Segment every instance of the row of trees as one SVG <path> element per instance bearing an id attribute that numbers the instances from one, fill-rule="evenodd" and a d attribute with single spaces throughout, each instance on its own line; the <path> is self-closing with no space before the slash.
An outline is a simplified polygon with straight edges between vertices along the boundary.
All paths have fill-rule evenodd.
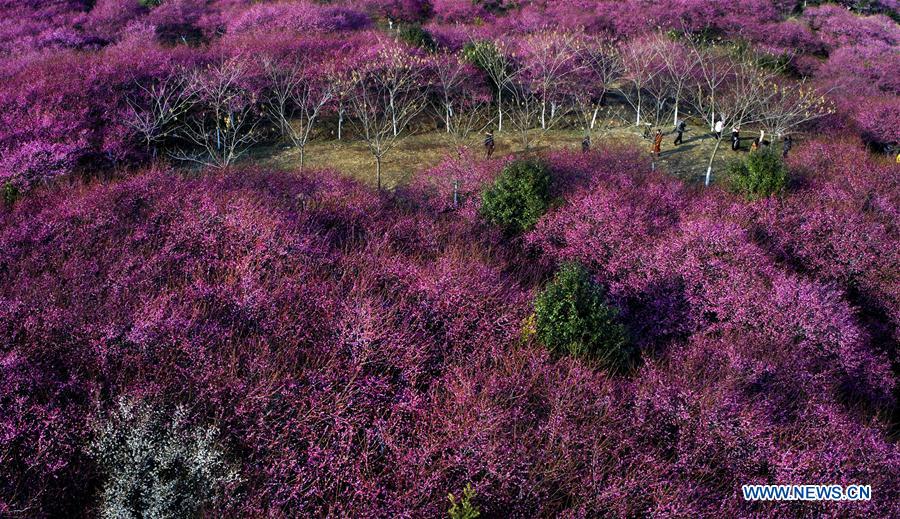
<path id="1" fill-rule="evenodd" d="M 342 139 L 347 120 L 372 154 L 380 187 L 382 159 L 410 132 L 410 124 L 426 112 L 431 113 L 447 138 L 460 147 L 473 132 L 495 125 L 499 131 L 513 130 L 522 148 L 527 149 L 546 132 L 568 120 L 589 135 L 598 130 L 601 121 L 615 118 L 605 97 L 616 90 L 633 110 L 635 125 L 660 124 L 690 116 L 700 118 L 712 127 L 720 119 L 726 127 L 756 125 L 772 135 L 781 135 L 830 111 L 822 93 L 784 77 L 782 67 L 770 63 L 753 50 L 733 45 L 712 45 L 700 40 L 657 33 L 621 45 L 569 33 L 545 32 L 530 35 L 514 44 L 487 40 L 473 40 L 458 53 L 424 53 L 393 42 L 382 42 L 372 54 L 353 58 L 344 56 L 325 64 L 299 56 L 255 60 L 244 57 L 231 58 L 200 69 L 184 70 L 165 79 L 142 85 L 130 100 L 130 123 L 153 155 L 162 144 L 177 159 L 220 167 L 232 164 L 256 142 L 274 133 L 298 150 L 302 169 L 305 149 L 323 113 L 335 115 L 338 139 Z M 721 139 L 721 135 L 709 160 L 707 183 Z"/>

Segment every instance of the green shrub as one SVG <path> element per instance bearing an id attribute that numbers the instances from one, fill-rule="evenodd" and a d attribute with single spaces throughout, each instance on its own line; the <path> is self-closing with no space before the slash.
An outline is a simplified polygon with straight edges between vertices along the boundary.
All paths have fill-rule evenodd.
<path id="1" fill-rule="evenodd" d="M 238 480 L 237 474 L 226 462 L 225 455 L 215 441 L 216 433 L 214 428 L 193 429 L 186 425 L 186 412 L 179 407 L 171 417 L 145 403 L 134 403 L 122 400 L 116 413 L 98 427 L 96 440 L 88 448 L 104 477 L 99 516 L 120 519 L 147 517 L 196 517 L 223 495 L 225 486 Z"/>
<path id="2" fill-rule="evenodd" d="M 541 162 L 520 160 L 507 165 L 494 183 L 482 192 L 481 214 L 487 221 L 499 225 L 508 233 L 513 234 L 522 232 L 532 227 L 547 210 L 550 202 L 550 173 Z"/>
<path id="3" fill-rule="evenodd" d="M 788 182 L 788 173 L 783 161 L 773 146 L 750 153 L 745 159 L 732 162 L 729 166 L 729 170 L 733 187 L 750 200 L 762 198 L 783 192 Z"/>
<path id="4" fill-rule="evenodd" d="M 9 181 L 8 181 L 3 184 L 2 189 L 2 199 L 7 205 L 11 205 L 18 199 L 20 194 L 16 186 Z"/>
<path id="5" fill-rule="evenodd" d="M 595 360 L 605 367 L 614 371 L 624 370 L 628 365 L 632 356 L 625 328 L 618 320 L 618 312 L 616 308 L 607 304 L 604 290 L 592 281 L 587 271 L 578 263 L 569 263 L 562 266 L 553 279 L 537 297 L 534 302 L 536 335 L 540 342 L 557 353 Z"/>
<path id="6" fill-rule="evenodd" d="M 471 502 L 475 496 L 475 492 L 471 484 L 467 484 L 463 491 L 461 499 L 457 499 L 452 493 L 447 496 L 451 506 L 448 511 L 449 519 L 477 519 L 480 515 L 480 511 Z"/>
<path id="7" fill-rule="evenodd" d="M 400 39 L 412 45 L 428 51 L 433 51 L 438 47 L 430 32 L 429 32 L 417 24 L 404 24 L 399 28 L 398 35 Z"/>
<path id="8" fill-rule="evenodd" d="M 139 0 L 139 4 L 144 7 L 148 8 L 152 8 L 157 7 L 162 3 L 162 0 Z"/>

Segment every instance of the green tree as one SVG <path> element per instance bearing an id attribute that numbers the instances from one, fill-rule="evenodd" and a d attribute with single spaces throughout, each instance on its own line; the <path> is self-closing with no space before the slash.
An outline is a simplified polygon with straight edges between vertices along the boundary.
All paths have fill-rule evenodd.
<path id="1" fill-rule="evenodd" d="M 474 489 L 469 482 L 463 490 L 463 494 L 459 500 L 451 493 L 447 495 L 451 505 L 448 511 L 449 519 L 475 519 L 480 516 L 480 512 L 476 506 L 471 503 L 476 494 Z"/>
<path id="2" fill-rule="evenodd" d="M 633 356 L 624 326 L 619 322 L 617 309 L 606 302 L 605 291 L 592 280 L 588 272 L 578 263 L 567 263 L 562 266 L 553 279 L 535 299 L 534 304 L 535 315 L 534 324 L 538 340 L 554 352 L 597 361 L 606 368 L 615 371 L 623 370 L 628 366 Z"/>
<path id="3" fill-rule="evenodd" d="M 430 33 L 419 24 L 403 24 L 398 31 L 398 37 L 402 40 L 412 45 L 427 51 L 432 52 L 437 49 L 437 44 Z"/>
<path id="4" fill-rule="evenodd" d="M 12 182 L 8 181 L 3 184 L 2 189 L 0 189 L 0 193 L 4 202 L 8 205 L 12 205 L 19 197 L 19 192 L 15 185 Z"/>
<path id="5" fill-rule="evenodd" d="M 541 162 L 529 160 L 518 160 L 507 165 L 494 183 L 483 191 L 482 198 L 481 214 L 487 221 L 499 225 L 509 234 L 516 234 L 531 228 L 548 209 L 550 201 L 550 173 Z"/>
<path id="6" fill-rule="evenodd" d="M 747 198 L 751 200 L 763 198 L 783 192 L 787 186 L 789 178 L 784 162 L 773 146 L 750 153 L 745 159 L 732 162 L 729 166 L 729 171 L 733 187 Z"/>

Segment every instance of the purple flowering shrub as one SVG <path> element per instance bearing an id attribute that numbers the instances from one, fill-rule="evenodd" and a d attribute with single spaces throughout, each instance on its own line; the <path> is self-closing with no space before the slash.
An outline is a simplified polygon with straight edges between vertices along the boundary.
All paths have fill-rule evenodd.
<path id="1" fill-rule="evenodd" d="M 868 155 L 864 149 L 848 142 L 814 141 L 800 148 L 790 161 L 793 169 L 804 178 L 804 184 L 793 195 L 782 200 L 770 200 L 755 207 L 754 223 L 759 229 L 771 254 L 797 270 L 837 284 L 853 296 L 856 303 L 871 316 L 884 316 L 875 323 L 896 340 L 900 331 L 900 281 L 896 275 L 900 268 L 900 252 L 896 246 L 900 238 L 896 224 L 900 215 L 900 186 L 897 174 L 897 165 Z"/>
<path id="2" fill-rule="evenodd" d="M 716 190 L 699 194 L 656 171 L 635 150 L 612 148 L 593 154 L 556 153 L 548 157 L 555 195 L 564 198 L 523 238 L 507 238 L 480 218 L 478 192 L 498 174 L 503 164 L 451 158 L 393 195 L 384 195 L 324 171 L 301 177 L 248 169 L 189 178 L 167 169 L 151 170 L 124 180 L 31 196 L 0 215 L 0 349 L 3 353 L 0 425 L 9 446 L 0 459 L 3 507 L 38 514 L 90 508 L 102 478 L 86 453 L 94 428 L 121 397 L 186 406 L 198 428 L 214 425 L 241 483 L 212 507 L 226 514 L 392 515 L 439 516 L 447 512 L 447 494 L 473 484 L 481 513 L 527 515 L 747 514 L 764 511 L 791 515 L 890 514 L 900 457 L 879 415 L 894 408 L 894 375 L 839 285 L 793 271 L 751 238 L 741 221 L 716 216 L 744 203 Z M 533 309 L 531 301 L 562 261 L 578 260 L 602 286 L 643 356 L 643 364 L 627 375 L 608 374 L 576 359 L 557 357 L 521 331 Z M 743 482 L 866 482 L 878 490 L 868 503 L 751 505 L 738 498 Z M 453 179 L 459 180 L 459 208 L 452 208 Z"/>

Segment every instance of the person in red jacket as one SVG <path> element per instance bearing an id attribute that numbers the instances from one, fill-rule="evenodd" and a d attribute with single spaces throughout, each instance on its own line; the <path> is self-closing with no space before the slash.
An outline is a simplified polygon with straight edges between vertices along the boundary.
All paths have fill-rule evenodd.
<path id="1" fill-rule="evenodd" d="M 652 153 L 653 154 L 658 157 L 661 151 L 661 145 L 663 137 L 661 130 L 657 129 L 653 142 Z"/>

